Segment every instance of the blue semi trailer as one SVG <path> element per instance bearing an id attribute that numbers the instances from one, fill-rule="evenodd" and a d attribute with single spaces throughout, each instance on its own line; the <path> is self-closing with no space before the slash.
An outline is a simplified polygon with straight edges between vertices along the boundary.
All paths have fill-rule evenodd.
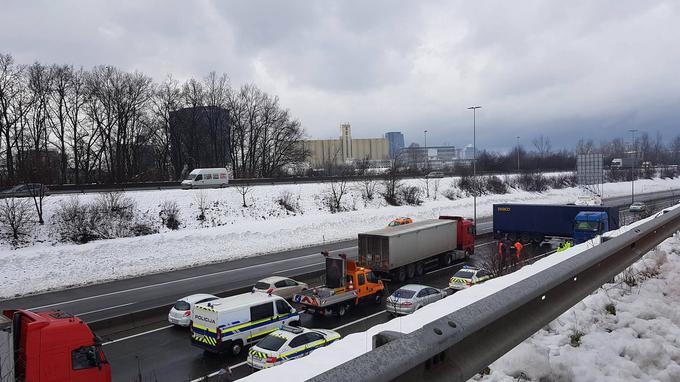
<path id="1" fill-rule="evenodd" d="M 523 204 L 493 204 L 493 226 L 494 238 L 503 239 L 540 242 L 549 237 L 570 238 L 577 244 L 591 239 L 608 231 L 619 228 L 619 207 L 592 206 L 560 205 Z"/>

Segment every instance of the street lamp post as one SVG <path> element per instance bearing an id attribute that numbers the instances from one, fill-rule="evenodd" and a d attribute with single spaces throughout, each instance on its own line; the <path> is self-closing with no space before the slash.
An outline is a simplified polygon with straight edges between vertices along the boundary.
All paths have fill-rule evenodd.
<path id="1" fill-rule="evenodd" d="M 427 130 L 424 130 L 424 145 L 425 163 L 425 168 L 428 169 L 429 169 L 429 157 L 427 147 Z"/>
<path id="2" fill-rule="evenodd" d="M 631 162 L 631 203 L 634 203 L 634 181 L 635 179 L 634 166 L 636 158 L 636 150 L 635 133 L 639 130 L 635 129 L 630 129 L 629 132 L 631 132 L 632 136 L 632 144 L 631 157 L 632 155 Z"/>
<path id="3" fill-rule="evenodd" d="M 476 110 L 482 107 L 480 106 L 472 106 L 467 108 L 473 110 L 473 171 L 474 187 L 475 187 L 473 195 L 473 219 L 475 226 L 475 237 L 476 235 L 476 193 L 477 189 L 476 166 Z"/>
<path id="4" fill-rule="evenodd" d="M 519 136 L 516 137 L 517 141 L 517 171 L 519 174 L 520 170 L 520 155 Z"/>

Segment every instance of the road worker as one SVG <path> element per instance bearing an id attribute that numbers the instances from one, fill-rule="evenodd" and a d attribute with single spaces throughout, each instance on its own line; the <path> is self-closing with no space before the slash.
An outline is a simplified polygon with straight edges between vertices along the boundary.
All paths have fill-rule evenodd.
<path id="1" fill-rule="evenodd" d="M 523 248 L 523 245 L 518 241 L 516 241 L 513 246 L 514 252 L 514 256 L 511 257 L 512 266 L 513 268 L 517 266 L 519 261 L 521 260 L 521 252 Z"/>
<path id="2" fill-rule="evenodd" d="M 499 240 L 498 245 L 498 253 L 500 264 L 500 268 L 501 270 L 505 268 L 506 259 L 508 250 L 507 245 L 503 240 Z"/>

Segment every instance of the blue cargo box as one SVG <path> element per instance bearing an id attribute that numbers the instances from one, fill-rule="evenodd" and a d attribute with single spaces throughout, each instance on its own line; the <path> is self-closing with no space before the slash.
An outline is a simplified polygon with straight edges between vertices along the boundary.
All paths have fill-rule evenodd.
<path id="1" fill-rule="evenodd" d="M 508 235 L 512 238 L 539 239 L 546 236 L 571 237 L 574 231 L 574 221 L 577 214 L 584 211 L 593 211 L 606 212 L 609 219 L 609 230 L 619 229 L 619 207 L 562 205 L 526 204 L 493 204 L 493 230 L 495 239 Z"/>

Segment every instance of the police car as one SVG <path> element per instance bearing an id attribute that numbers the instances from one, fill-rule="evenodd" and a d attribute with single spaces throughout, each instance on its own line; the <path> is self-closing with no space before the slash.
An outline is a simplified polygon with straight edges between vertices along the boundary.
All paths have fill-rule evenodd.
<path id="1" fill-rule="evenodd" d="M 341 338 L 340 334 L 332 330 L 316 329 L 310 329 L 299 327 L 293 327 L 285 325 L 280 329 L 271 333 L 265 337 L 249 350 L 248 356 L 246 361 L 248 365 L 255 369 L 262 369 L 269 368 L 284 363 L 288 361 L 306 356 L 315 349 L 326 346 L 332 342 Z"/>
<path id="2" fill-rule="evenodd" d="M 450 278 L 449 285 L 450 289 L 460 290 L 468 288 L 472 286 L 483 282 L 493 277 L 492 274 L 487 271 L 473 267 L 468 266 L 464 266 Z"/>

